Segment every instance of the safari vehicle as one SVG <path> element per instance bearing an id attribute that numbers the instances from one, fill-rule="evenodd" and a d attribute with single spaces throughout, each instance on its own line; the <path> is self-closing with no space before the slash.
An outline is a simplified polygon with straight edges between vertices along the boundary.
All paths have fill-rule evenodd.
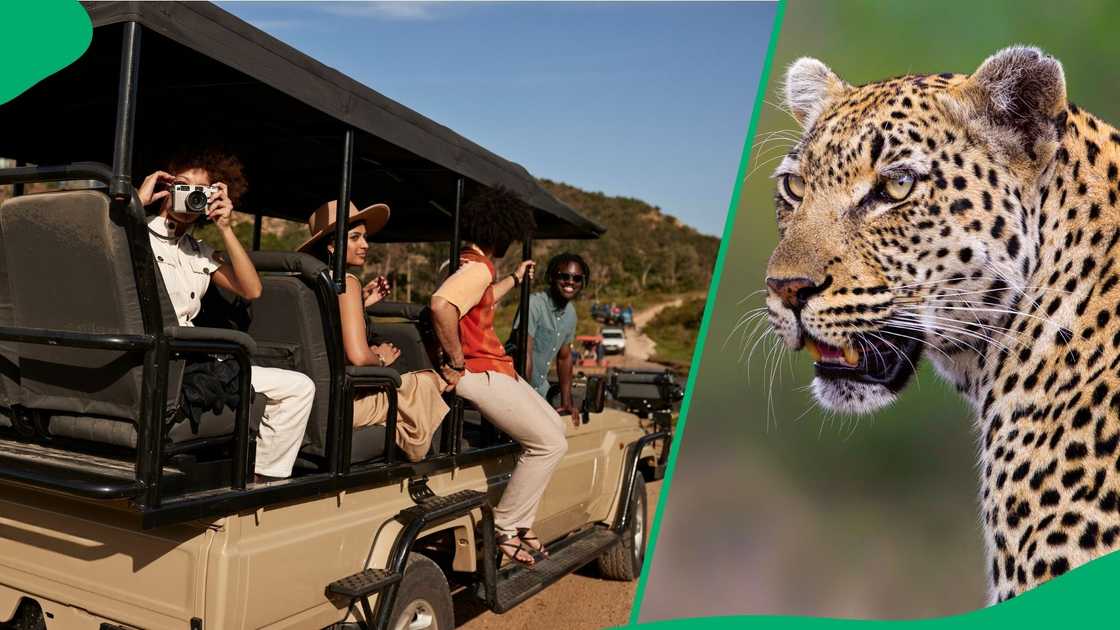
<path id="1" fill-rule="evenodd" d="M 598 367 L 603 364 L 598 358 L 599 347 L 603 340 L 601 336 L 595 335 L 580 335 L 575 337 L 575 345 L 579 352 L 579 357 L 577 362 L 579 367 Z"/>
<path id="2" fill-rule="evenodd" d="M 459 398 L 424 461 L 409 463 L 399 456 L 394 442 L 396 370 L 344 364 L 336 292 L 343 290 L 345 221 L 333 236 L 342 253 L 333 269 L 306 255 L 259 250 L 264 216 L 301 220 L 325 199 L 383 201 L 393 208 L 393 221 L 375 238 L 387 242 L 448 241 L 451 268 L 458 264 L 458 209 L 466 188 L 503 186 L 535 209 L 539 238 L 596 238 L 603 229 L 545 193 L 526 171 L 205 3 L 97 3 L 86 6 L 95 27 L 91 46 L 79 60 L 0 108 L 0 154 L 22 164 L 0 170 L 0 184 L 14 188 L 0 208 L 0 625 L 23 629 L 448 628 L 454 625 L 449 583 L 466 589 L 494 611 L 506 611 L 580 566 L 597 560 L 605 577 L 634 580 L 643 564 L 646 502 L 638 463 L 670 438 L 667 430 L 649 431 L 634 413 L 605 407 L 605 382 L 590 381 L 580 427 L 569 429 L 569 450 L 543 499 L 535 527 L 552 556 L 530 568 L 499 564 L 491 513 L 520 449 Z M 251 255 L 265 286 L 246 329 L 178 326 L 151 251 L 143 210 L 132 184 L 146 173 L 132 164 L 160 165 L 167 142 L 215 132 L 244 161 L 252 188 L 239 205 L 256 216 Z M 316 395 L 304 445 L 292 479 L 260 485 L 251 483 L 258 407 L 250 398 L 250 364 L 295 368 L 315 380 Z M 242 365 L 237 411 L 203 417 L 197 433 L 173 423 L 185 357 L 198 353 L 223 353 Z M 401 361 L 409 370 L 431 366 L 436 347 L 421 305 L 380 303 L 371 310 L 377 332 L 403 349 Z M 352 393 L 365 387 L 387 391 L 392 410 L 385 427 L 352 431 Z M 26 194 L 25 185 L 62 182 L 62 189 Z"/>
<path id="3" fill-rule="evenodd" d="M 609 327 L 601 328 L 600 335 L 602 338 L 602 344 L 606 354 L 620 354 L 625 352 L 626 342 L 625 333 L 622 328 Z"/>

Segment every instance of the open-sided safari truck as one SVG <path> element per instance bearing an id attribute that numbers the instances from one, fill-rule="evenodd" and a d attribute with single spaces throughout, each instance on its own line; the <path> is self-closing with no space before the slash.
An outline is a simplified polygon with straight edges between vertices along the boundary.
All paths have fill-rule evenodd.
<path id="1" fill-rule="evenodd" d="M 495 611 L 507 610 L 581 565 L 596 560 L 606 577 L 634 579 L 643 561 L 646 502 L 638 464 L 669 432 L 643 428 L 635 414 L 603 407 L 604 383 L 595 384 L 580 427 L 569 428 L 569 450 L 546 492 L 535 528 L 549 543 L 551 558 L 530 568 L 498 564 L 491 515 L 520 449 L 457 399 L 426 460 L 409 464 L 395 451 L 393 410 L 385 427 L 351 430 L 353 391 L 376 387 L 394 396 L 397 371 L 346 366 L 342 350 L 336 292 L 342 290 L 342 254 L 335 270 L 304 254 L 258 251 L 263 216 L 301 220 L 326 199 L 387 202 L 394 218 L 376 239 L 389 242 L 448 241 L 452 266 L 458 261 L 458 208 L 465 188 L 503 186 L 536 210 L 539 238 L 594 238 L 602 229 L 545 193 L 525 170 L 286 46 L 208 3 L 99 3 L 87 7 L 95 26 L 91 47 L 77 62 L 0 108 L 0 154 L 22 165 L 0 170 L 0 183 L 14 188 L 0 209 L 0 626 L 25 629 L 444 628 L 454 624 L 448 585 L 467 589 Z M 145 175 L 132 165 L 158 165 L 168 146 L 214 133 L 245 162 L 251 188 L 239 208 L 257 215 L 252 256 L 265 285 L 246 330 L 217 327 L 179 328 L 162 283 L 133 183 Z M 256 409 L 246 376 L 251 364 L 285 367 L 310 375 L 318 388 L 304 446 L 292 479 L 260 485 L 252 484 Z M 203 416 L 197 432 L 177 419 L 183 360 L 194 352 L 227 354 L 242 365 L 241 401 L 236 413 Z M 435 347 L 419 305 L 380 303 L 370 316 L 393 318 L 374 328 L 402 348 L 401 364 L 412 369 L 430 366 Z M 24 194 L 26 184 L 63 181 L 79 188 Z M 335 242 L 345 249 L 343 222 Z"/>

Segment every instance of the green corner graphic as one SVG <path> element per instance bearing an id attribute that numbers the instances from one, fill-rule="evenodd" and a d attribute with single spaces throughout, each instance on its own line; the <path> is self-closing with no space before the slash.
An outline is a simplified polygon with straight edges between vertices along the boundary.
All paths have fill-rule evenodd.
<path id="1" fill-rule="evenodd" d="M 10 101 L 45 78 L 71 64 L 85 52 L 92 40 L 92 24 L 84 8 L 76 0 L 38 0 L 34 2 L 0 2 L 0 59 L 5 60 L 3 72 L 0 72 L 0 104 Z"/>

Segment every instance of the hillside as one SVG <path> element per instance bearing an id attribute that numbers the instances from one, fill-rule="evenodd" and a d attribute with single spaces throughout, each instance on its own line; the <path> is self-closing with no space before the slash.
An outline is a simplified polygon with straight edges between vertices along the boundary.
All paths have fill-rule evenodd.
<path id="1" fill-rule="evenodd" d="M 541 249 L 550 254 L 562 248 L 583 255 L 593 267 L 594 284 L 590 287 L 592 295 L 601 299 L 620 297 L 632 298 L 652 293 L 678 293 L 708 289 L 720 239 L 702 234 L 659 209 L 635 198 L 609 196 L 602 193 L 585 191 L 563 183 L 539 180 L 543 187 L 556 197 L 607 228 L 607 233 L 597 241 L 542 242 Z"/>

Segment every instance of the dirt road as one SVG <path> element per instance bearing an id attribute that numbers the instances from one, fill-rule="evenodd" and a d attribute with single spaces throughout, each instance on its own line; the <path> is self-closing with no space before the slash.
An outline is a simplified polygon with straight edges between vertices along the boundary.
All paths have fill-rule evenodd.
<path id="1" fill-rule="evenodd" d="M 635 327 L 625 329 L 626 347 L 623 355 L 615 355 L 606 357 L 607 367 L 614 367 L 640 369 L 659 369 L 665 366 L 648 360 L 654 355 L 656 342 L 640 331 L 659 313 L 666 308 L 678 306 L 683 302 L 683 298 L 678 298 L 672 301 L 661 303 L 637 312 L 634 317 Z"/>
<path id="2" fill-rule="evenodd" d="M 597 576 L 595 564 L 593 563 L 574 574 L 569 575 L 505 614 L 497 615 L 485 609 L 467 593 L 458 593 L 454 598 L 456 617 L 456 627 L 464 630 L 595 630 L 627 623 L 638 582 L 621 582 L 602 579 Z M 661 486 L 661 481 L 647 484 L 648 509 L 649 519 L 653 516 Z"/>

